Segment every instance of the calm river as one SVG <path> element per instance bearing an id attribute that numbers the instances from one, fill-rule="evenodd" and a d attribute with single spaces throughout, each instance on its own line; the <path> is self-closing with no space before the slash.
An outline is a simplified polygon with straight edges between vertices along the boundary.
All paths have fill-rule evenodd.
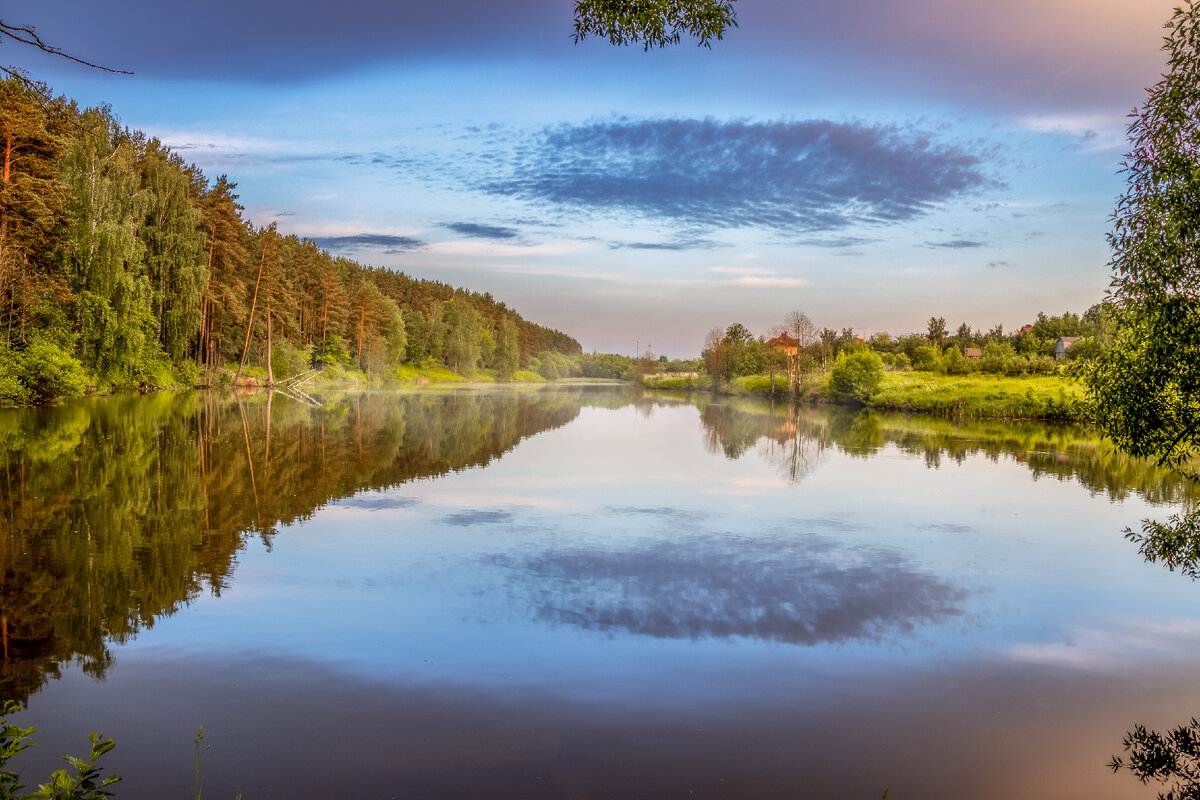
<path id="1" fill-rule="evenodd" d="M 204 798 L 294 798 L 848 798 L 910 800 L 1154 797 L 1133 778 L 1105 767 L 1135 722 L 1163 729 L 1200 715 L 1200 585 L 1143 561 L 1121 531 L 1146 516 L 1166 517 L 1195 491 L 1175 476 L 1115 453 L 1086 429 L 844 413 L 743 400 L 681 399 L 610 386 L 320 394 L 318 407 L 280 395 L 159 394 L 83 400 L 52 409 L 0 411 L 0 617 L 4 618 L 0 694 L 29 703 L 15 721 L 38 726 L 37 746 L 19 759 L 27 785 L 42 781 L 64 753 L 86 754 L 86 734 L 97 729 L 118 743 L 101 764 L 123 776 L 118 798 L 192 797 L 196 730 L 204 725 Z"/>

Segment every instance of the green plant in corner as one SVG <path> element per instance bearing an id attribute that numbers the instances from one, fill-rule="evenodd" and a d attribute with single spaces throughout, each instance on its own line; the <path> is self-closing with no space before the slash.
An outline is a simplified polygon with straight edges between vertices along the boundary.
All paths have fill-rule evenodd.
<path id="1" fill-rule="evenodd" d="M 17 774 L 6 769 L 8 760 L 35 744 L 28 738 L 37 731 L 33 726 L 24 728 L 6 721 L 8 717 L 18 711 L 19 707 L 15 702 L 6 701 L 0 709 L 0 800 L 100 800 L 114 795 L 106 788 L 122 779 L 118 775 L 101 776 L 102 769 L 94 765 L 96 761 L 116 746 L 111 738 L 102 738 L 99 733 L 91 733 L 88 738 L 91 745 L 87 760 L 71 756 L 63 756 L 75 770 L 77 775 L 71 776 L 66 768 L 52 772 L 49 782 L 40 785 L 36 791 L 26 795 L 18 794 L 23 787 Z"/>
<path id="2" fill-rule="evenodd" d="M 6 701 L 0 709 L 0 761 L 0 800 L 13 800 L 18 797 L 19 790 L 23 788 L 16 773 L 6 769 L 7 762 L 21 752 L 33 745 L 29 738 L 35 731 L 34 727 L 22 728 L 13 723 L 6 722 L 8 716 L 16 712 L 20 707 L 12 701 Z"/>

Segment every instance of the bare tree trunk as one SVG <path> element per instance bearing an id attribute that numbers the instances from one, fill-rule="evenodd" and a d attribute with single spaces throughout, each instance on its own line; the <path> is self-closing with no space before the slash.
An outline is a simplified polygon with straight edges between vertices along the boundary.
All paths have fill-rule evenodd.
<path id="1" fill-rule="evenodd" d="M 272 355 L 273 351 L 272 338 L 272 319 L 269 299 L 268 299 L 266 311 L 267 329 L 267 351 L 266 355 L 267 381 L 268 386 L 274 385 L 273 372 Z"/>
<path id="2" fill-rule="evenodd" d="M 365 302 L 360 310 L 360 317 L 358 343 L 358 367 L 361 371 L 363 369 L 362 358 L 364 329 L 365 325 Z"/>
<path id="3" fill-rule="evenodd" d="M 10 185 L 13 157 L 15 146 L 10 122 L 5 121 L 4 126 L 5 139 L 4 146 L 4 158 L 2 180 L 5 189 Z M 6 264 L 6 252 L 8 225 L 8 214 L 7 205 L 0 205 L 0 267 Z"/>
<path id="4" fill-rule="evenodd" d="M 211 284 L 212 268 L 214 254 L 217 225 L 214 219 L 211 235 L 206 274 L 206 280 L 201 302 L 201 319 L 199 335 L 196 350 L 196 362 L 198 366 L 202 366 L 206 347 L 206 340 L 209 335 L 208 328 L 208 309 L 211 304 L 208 295 L 209 288 Z"/>
<path id="5" fill-rule="evenodd" d="M 263 248 L 250 311 L 247 323 L 244 345 L 239 366 L 234 378 L 235 386 L 243 371 L 247 357 L 258 293 L 264 269 L 269 240 L 268 236 L 264 233 Z"/>

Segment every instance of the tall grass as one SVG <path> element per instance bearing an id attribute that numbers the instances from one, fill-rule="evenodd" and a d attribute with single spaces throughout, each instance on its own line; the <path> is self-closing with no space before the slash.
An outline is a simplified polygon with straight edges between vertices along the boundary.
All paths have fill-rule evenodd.
<path id="1" fill-rule="evenodd" d="M 894 372 L 886 374 L 882 388 L 870 398 L 868 405 L 880 409 L 912 411 L 950 416 L 1007 419 L 1083 420 L 1086 416 L 1083 387 L 1069 378 L 1054 376 L 1009 377 L 977 373 L 965 376 L 955 376 L 926 372 Z"/>

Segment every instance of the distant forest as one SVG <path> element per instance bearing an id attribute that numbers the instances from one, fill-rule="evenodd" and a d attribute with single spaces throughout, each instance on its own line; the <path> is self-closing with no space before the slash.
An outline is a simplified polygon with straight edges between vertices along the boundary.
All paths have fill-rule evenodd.
<path id="1" fill-rule="evenodd" d="M 495 369 L 502 379 L 544 353 L 571 355 L 582 351 L 574 337 L 528 321 L 491 296 L 333 256 L 312 241 L 254 226 L 243 216 L 234 181 L 223 175 L 212 181 L 156 139 L 122 126 L 109 107 L 82 109 L 39 84 L 11 77 L 0 83 L 0 141 L 4 159 L 0 176 L 0 384 L 8 379 L 10 392 L 63 393 L 35 383 L 56 378 L 66 360 L 79 363 L 89 384 L 110 388 L 164 380 L 163 375 L 187 378 L 223 366 L 270 364 L 269 355 L 286 362 L 337 363 L 376 373 L 401 363 L 441 363 L 467 375 L 482 367 Z"/>

